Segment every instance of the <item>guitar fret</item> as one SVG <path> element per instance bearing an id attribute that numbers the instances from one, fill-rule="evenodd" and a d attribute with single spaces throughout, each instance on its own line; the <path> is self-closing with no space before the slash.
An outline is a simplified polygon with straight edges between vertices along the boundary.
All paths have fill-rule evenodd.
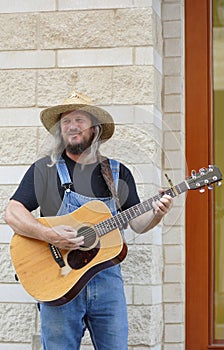
<path id="1" fill-rule="evenodd" d="M 131 216 L 127 214 L 129 214 L 128 211 L 123 211 L 125 212 L 121 213 L 124 220 L 123 219 L 124 224 L 126 224 L 130 221 L 131 217 Z"/>
<path id="2" fill-rule="evenodd" d="M 152 202 L 150 201 L 146 201 L 142 203 L 144 207 L 144 212 L 146 212 L 152 209 Z"/>

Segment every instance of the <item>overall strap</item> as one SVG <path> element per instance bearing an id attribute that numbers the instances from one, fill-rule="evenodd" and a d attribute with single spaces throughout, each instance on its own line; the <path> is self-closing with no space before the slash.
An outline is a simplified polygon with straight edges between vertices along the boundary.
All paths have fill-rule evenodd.
<path id="1" fill-rule="evenodd" d="M 72 184 L 71 180 L 67 167 L 63 158 L 61 157 L 59 157 L 56 164 L 57 169 L 59 177 L 61 182 L 61 186 L 66 188 L 66 192 L 70 192 L 70 187 Z M 53 257 L 55 261 L 59 266 L 61 269 L 66 266 L 62 255 L 60 249 L 55 246 L 54 245 L 49 243 L 50 250 Z"/>
<path id="2" fill-rule="evenodd" d="M 64 159 L 61 157 L 60 156 L 56 164 L 57 169 L 59 177 L 61 182 L 61 186 L 66 188 L 66 189 L 70 188 L 70 187 L 72 184 L 71 178 L 68 171 L 67 166 Z"/>
<path id="3" fill-rule="evenodd" d="M 119 176 L 120 166 L 120 162 L 117 162 L 119 161 L 113 159 L 109 159 L 109 163 L 111 170 L 113 178 L 114 185 L 116 190 L 116 192 L 118 192 Z"/>
<path id="4" fill-rule="evenodd" d="M 100 161 L 101 168 L 101 172 L 114 200 L 115 200 L 118 211 L 122 211 L 118 195 L 117 193 L 119 176 L 119 162 L 115 160 L 106 158 L 106 157 L 100 155 L 99 159 Z M 116 183 L 116 188 L 115 186 Z"/>
<path id="5" fill-rule="evenodd" d="M 117 208 L 120 212 L 121 211 L 121 207 L 119 199 L 117 192 L 118 188 L 119 174 L 119 162 L 115 160 L 106 158 L 106 157 L 100 155 L 99 157 L 101 168 L 101 172 L 110 191 L 112 196 L 116 202 Z M 61 185 L 67 189 L 69 189 L 72 184 L 72 182 L 66 165 L 65 161 L 61 156 L 57 161 L 56 165 L 58 173 L 61 183 Z"/>

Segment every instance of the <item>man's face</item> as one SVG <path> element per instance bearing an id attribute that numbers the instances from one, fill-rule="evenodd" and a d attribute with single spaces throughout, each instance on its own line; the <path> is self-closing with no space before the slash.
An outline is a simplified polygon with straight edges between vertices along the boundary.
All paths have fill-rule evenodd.
<path id="1" fill-rule="evenodd" d="M 61 133 L 67 150 L 71 153 L 76 154 L 80 154 L 88 148 L 89 148 L 92 142 L 94 135 L 94 128 L 92 127 L 92 123 L 89 115 L 85 112 L 76 110 L 77 111 L 66 112 L 62 114 L 60 122 L 61 128 Z"/>

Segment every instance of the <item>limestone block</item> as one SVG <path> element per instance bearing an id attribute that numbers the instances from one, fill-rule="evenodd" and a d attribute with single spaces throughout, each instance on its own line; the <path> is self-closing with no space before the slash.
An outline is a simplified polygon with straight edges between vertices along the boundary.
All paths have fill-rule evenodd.
<path id="1" fill-rule="evenodd" d="M 176 57 L 181 56 L 182 52 L 182 44 L 181 39 L 177 38 L 169 38 L 164 40 L 164 53 L 165 57 Z"/>
<path id="2" fill-rule="evenodd" d="M 2 244 L 0 247 L 0 282 L 3 283 L 15 282 L 15 274 L 14 269 L 11 262 L 9 250 L 9 246 L 6 244 Z"/>
<path id="3" fill-rule="evenodd" d="M 174 131 L 178 131 L 181 130 L 181 123 L 182 125 L 181 115 L 176 113 L 165 113 L 164 116 L 163 122 L 164 130 Z"/>
<path id="4" fill-rule="evenodd" d="M 32 350 L 40 350 L 42 349 L 41 344 L 41 338 L 40 334 L 34 334 L 32 338 Z"/>
<path id="5" fill-rule="evenodd" d="M 184 350 L 186 349 L 185 344 L 177 343 L 178 344 L 173 343 L 169 344 L 169 343 L 165 344 L 164 343 L 164 348 L 162 349 L 167 350 Z"/>
<path id="6" fill-rule="evenodd" d="M 146 9 L 127 9 L 92 11 L 85 11 L 50 13 L 42 13 L 40 16 L 40 49 L 74 48 L 109 47 L 143 45 L 152 45 L 152 8 Z"/>
<path id="7" fill-rule="evenodd" d="M 169 324 L 165 325 L 165 333 L 164 331 L 165 342 L 169 343 L 176 342 L 183 342 L 184 340 L 184 326 L 185 325 L 177 323 L 179 324 Z"/>
<path id="8" fill-rule="evenodd" d="M 156 51 L 161 55 L 163 54 L 163 46 L 162 29 L 162 22 L 160 17 L 155 13 L 153 13 L 153 46 Z"/>
<path id="9" fill-rule="evenodd" d="M 33 14 L 0 14 L 0 50 L 21 50 L 36 49 L 36 34 L 37 16 Z"/>
<path id="10" fill-rule="evenodd" d="M 178 4 L 173 3 L 175 4 L 163 4 L 163 10 L 162 17 L 164 21 L 169 20 L 167 21 L 175 20 L 179 20 L 181 17 L 181 5 L 177 3 Z"/>
<path id="11" fill-rule="evenodd" d="M 53 50 L 47 50 L 43 51 L 37 50 L 32 50 L 30 51 L 8 51 L 0 52 L 0 63 L 1 69 L 12 69 L 35 68 L 41 68 L 54 67 L 55 65 L 55 54 Z"/>
<path id="12" fill-rule="evenodd" d="M 113 79 L 114 103 L 140 104 L 149 104 L 154 103 L 154 93 L 155 85 L 154 87 L 155 77 L 155 72 L 153 67 L 149 66 L 142 67 L 138 66 L 136 67 L 118 67 L 114 68 L 113 73 Z"/>
<path id="13" fill-rule="evenodd" d="M 142 9 L 124 9 L 115 11 L 115 20 L 114 18 L 115 26 L 115 46 L 135 46 L 148 45 L 148 46 L 153 44 L 152 31 L 152 8 L 146 8 Z"/>
<path id="14" fill-rule="evenodd" d="M 37 148 L 37 135 L 36 128 L 21 128 L 0 128 L 0 139 L 5 141 L 0 144 L 1 165 L 8 164 L 29 164 L 33 162 L 36 156 Z"/>
<path id="15" fill-rule="evenodd" d="M 0 333 L 0 338 L 2 342 L 31 342 L 32 338 L 32 334 L 35 333 L 36 311 L 36 306 L 32 304 L 28 304 L 0 303 L 0 310 L 1 318 L 5 322 L 1 322 Z"/>
<path id="16" fill-rule="evenodd" d="M 41 109 L 35 108 L 1 108 L 0 111 L 0 115 L 1 127 L 16 127 L 33 126 L 40 126 L 41 124 L 40 119 L 39 121 L 39 116 Z"/>
<path id="17" fill-rule="evenodd" d="M 134 304 L 141 305 L 145 305 L 158 304 L 162 302 L 162 290 L 161 286 L 141 286 L 138 285 L 134 286 Z"/>
<path id="18" fill-rule="evenodd" d="M 154 51 L 153 47 L 149 46 L 147 47 L 136 47 L 135 52 L 135 64 L 138 65 L 153 65 L 154 59 Z"/>
<path id="19" fill-rule="evenodd" d="M 164 75 L 168 76 L 175 75 L 177 76 L 182 74 L 181 70 L 182 65 L 181 58 L 179 57 L 165 57 L 163 61 L 164 63 Z"/>
<path id="20" fill-rule="evenodd" d="M 183 265 L 166 265 L 164 271 L 164 282 L 173 283 L 184 283 L 184 269 Z"/>
<path id="21" fill-rule="evenodd" d="M 62 103 L 65 98 L 72 92 L 75 90 L 86 94 L 93 100 L 95 104 L 104 104 L 111 103 L 112 97 L 112 68 L 82 68 L 78 69 L 45 70 L 39 72 L 38 79 L 38 106 L 48 106 Z"/>
<path id="22" fill-rule="evenodd" d="M 1 13 L 24 12 L 29 12 L 48 11 L 55 10 L 56 4 L 55 5 L 55 0 L 39 0 L 35 2 L 28 0 L 23 0 L 22 2 L 18 1 L 11 0 L 6 2 L 5 1 L 0 4 L 0 11 Z"/>
<path id="23" fill-rule="evenodd" d="M 88 330 L 86 330 L 84 335 L 82 339 L 82 345 L 85 344 L 85 345 L 90 344 L 91 344 L 91 339 L 90 334 Z"/>
<path id="24" fill-rule="evenodd" d="M 174 227 L 173 225 L 173 227 L 169 229 L 169 230 L 165 228 L 164 232 L 163 233 L 163 243 L 167 245 L 184 244 L 184 235 L 182 232 L 180 227 Z"/>
<path id="25" fill-rule="evenodd" d="M 183 226 L 184 224 L 185 207 L 183 206 L 179 206 L 181 207 L 173 207 L 171 211 L 164 217 L 164 224 L 171 227 L 174 226 Z"/>
<path id="26" fill-rule="evenodd" d="M 103 153 L 107 154 L 109 157 L 118 159 L 122 162 L 131 164 L 132 163 L 139 163 L 137 164 L 145 163 L 149 164 L 154 161 L 158 152 L 160 152 L 160 148 L 161 146 L 155 134 L 157 134 L 155 129 L 153 125 L 147 125 L 143 127 L 141 125 L 131 124 L 127 125 L 117 125 L 113 136 L 108 142 L 101 146 Z"/>
<path id="27" fill-rule="evenodd" d="M 158 225 L 152 229 L 151 229 L 149 233 L 143 234 L 136 234 L 135 237 L 135 244 L 142 245 L 142 244 L 147 245 L 162 245 L 162 237 L 161 232 L 162 234 L 162 228 L 161 224 L 159 225 Z M 129 243 L 128 241 L 127 243 Z"/>
<path id="28" fill-rule="evenodd" d="M 33 107 L 35 104 L 35 96 L 36 74 L 34 71 L 22 70 L 14 71 L 16 70 L 10 70 L 6 71 L 2 70 L 0 73 L 0 108 L 11 107 Z"/>
<path id="29" fill-rule="evenodd" d="M 162 110 L 162 103 L 161 99 L 162 95 L 162 76 L 158 70 L 156 68 L 154 71 L 154 83 L 152 89 L 154 98 L 153 101 L 155 106 L 160 110 Z"/>
<path id="30" fill-rule="evenodd" d="M 173 132 L 165 132 L 164 137 L 164 145 L 165 149 L 170 150 L 180 150 L 181 148 L 182 142 L 181 136 L 182 136 L 180 132 L 175 132 L 171 131 Z"/>
<path id="31" fill-rule="evenodd" d="M 161 283 L 161 275 L 163 266 L 162 255 L 162 248 L 158 246 L 148 246 L 129 246 L 129 252 L 126 258 L 122 264 L 122 267 L 124 279 L 127 284 L 137 284 L 141 285 L 150 284 L 157 284 Z"/>
<path id="32" fill-rule="evenodd" d="M 169 77 L 165 77 L 165 94 L 181 94 L 182 89 L 182 85 L 183 83 L 180 77 L 176 76 L 178 77 L 167 76 Z"/>
<path id="33" fill-rule="evenodd" d="M 172 303 L 170 304 L 165 304 L 164 310 L 165 322 L 168 323 L 177 323 L 184 322 L 184 305 L 182 304 Z"/>
<path id="34" fill-rule="evenodd" d="M 184 286 L 183 284 L 175 283 L 167 283 L 163 285 L 163 296 L 164 302 L 169 302 L 169 303 L 173 302 L 174 303 L 183 302 L 184 298 Z"/>
<path id="35" fill-rule="evenodd" d="M 133 304 L 133 287 L 131 286 L 125 286 L 125 293 L 126 301 L 127 305 L 129 305 Z"/>
<path id="36" fill-rule="evenodd" d="M 40 14 L 40 48 L 43 49 L 73 48 L 96 47 L 103 47 L 114 46 L 114 16 L 113 11 L 109 10 L 96 11 L 76 11 L 53 13 L 44 13 Z"/>
<path id="37" fill-rule="evenodd" d="M 53 70 L 44 70 L 38 73 L 38 106 L 47 106 L 61 103 L 68 94 L 75 90 L 82 92 L 90 96 L 96 105 L 109 104 L 112 102 L 115 104 L 154 104 L 160 109 L 161 104 L 160 100 L 162 81 L 160 74 L 151 66 L 137 67 L 95 68 L 85 68 Z"/>
<path id="38" fill-rule="evenodd" d="M 136 164 L 136 168 L 134 165 L 133 173 L 136 180 L 138 184 L 146 184 L 151 183 L 155 185 L 155 188 L 160 185 L 161 171 L 161 169 L 156 167 L 154 164 L 150 163 L 144 163 L 142 164 Z"/>
<path id="39" fill-rule="evenodd" d="M 138 7 L 142 7 L 146 8 L 147 7 L 151 7 L 152 5 L 152 0 L 135 0 L 133 1 L 132 1 L 134 5 L 134 6 Z"/>
<path id="40" fill-rule="evenodd" d="M 164 20 L 163 25 L 164 38 L 174 38 L 181 37 L 181 21 L 165 21 Z"/>
<path id="41" fill-rule="evenodd" d="M 178 245 L 172 246 L 174 245 L 166 245 L 164 251 L 164 260 L 166 264 L 180 264 L 184 262 L 184 250 L 182 246 Z"/>
<path id="42" fill-rule="evenodd" d="M 51 151 L 54 147 L 54 138 L 44 127 L 40 127 L 37 131 L 38 145 L 37 152 L 37 156 L 36 158 L 38 159 L 50 154 L 50 149 Z"/>
<path id="43" fill-rule="evenodd" d="M 162 305 L 156 305 L 148 306 L 145 305 L 141 306 L 137 306 L 129 307 L 129 345 L 153 345 L 158 343 L 161 341 L 162 337 Z"/>
<path id="44" fill-rule="evenodd" d="M 156 190 L 154 185 L 150 185 L 146 184 L 141 185 L 137 184 L 138 193 L 141 200 L 146 200 L 150 198 L 154 195 L 157 194 L 158 191 Z M 146 240 L 145 237 L 143 238 L 142 236 L 142 240 L 144 241 L 145 244 Z M 139 234 L 137 237 L 138 238 L 137 242 L 139 242 L 140 238 Z M 147 241 L 148 243 L 148 239 L 147 237 Z"/>
<path id="45" fill-rule="evenodd" d="M 166 170 L 167 169 L 181 169 L 182 165 L 182 164 L 186 164 L 185 161 L 185 156 L 183 152 L 181 150 L 179 151 L 173 150 L 175 151 L 170 150 L 172 151 L 167 151 L 165 155 L 164 162 Z"/>
<path id="46" fill-rule="evenodd" d="M 104 0 L 103 2 L 100 0 L 59 0 L 59 9 L 62 10 L 71 10 L 75 8 L 78 9 L 94 9 L 115 8 L 119 8 L 132 7 L 133 5 L 133 1 L 131 0 L 118 0 L 120 1 L 114 0 Z M 142 3 L 142 0 L 139 2 Z"/>
<path id="47" fill-rule="evenodd" d="M 87 49 L 70 50 L 72 49 L 66 50 L 58 50 L 58 67 L 86 67 L 95 66 L 93 67 L 100 66 L 120 66 L 125 65 L 127 66 L 133 64 L 133 55 L 132 48 L 109 48 L 105 49 L 91 49 L 85 50 Z M 1 54 L 0 57 L 1 60 Z"/>
<path id="48" fill-rule="evenodd" d="M 6 206 L 8 203 L 9 199 L 15 190 L 16 186 L 10 186 L 4 185 L 6 186 L 1 185 L 0 188 L 0 196 L 1 200 L 0 205 L 0 223 L 3 224 L 4 222 L 4 214 Z"/>

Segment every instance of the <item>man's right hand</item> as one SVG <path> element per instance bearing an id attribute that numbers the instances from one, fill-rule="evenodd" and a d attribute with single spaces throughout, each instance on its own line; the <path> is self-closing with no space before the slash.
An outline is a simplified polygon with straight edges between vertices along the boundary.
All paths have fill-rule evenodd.
<path id="1" fill-rule="evenodd" d="M 59 225 L 61 226 L 56 226 L 51 228 L 51 231 L 53 231 L 53 235 L 49 234 L 49 237 L 51 237 L 51 241 L 50 243 L 57 247 L 61 249 L 72 250 L 79 249 L 81 245 L 84 245 L 84 236 L 77 236 L 77 231 L 73 227 L 64 225 Z"/>

